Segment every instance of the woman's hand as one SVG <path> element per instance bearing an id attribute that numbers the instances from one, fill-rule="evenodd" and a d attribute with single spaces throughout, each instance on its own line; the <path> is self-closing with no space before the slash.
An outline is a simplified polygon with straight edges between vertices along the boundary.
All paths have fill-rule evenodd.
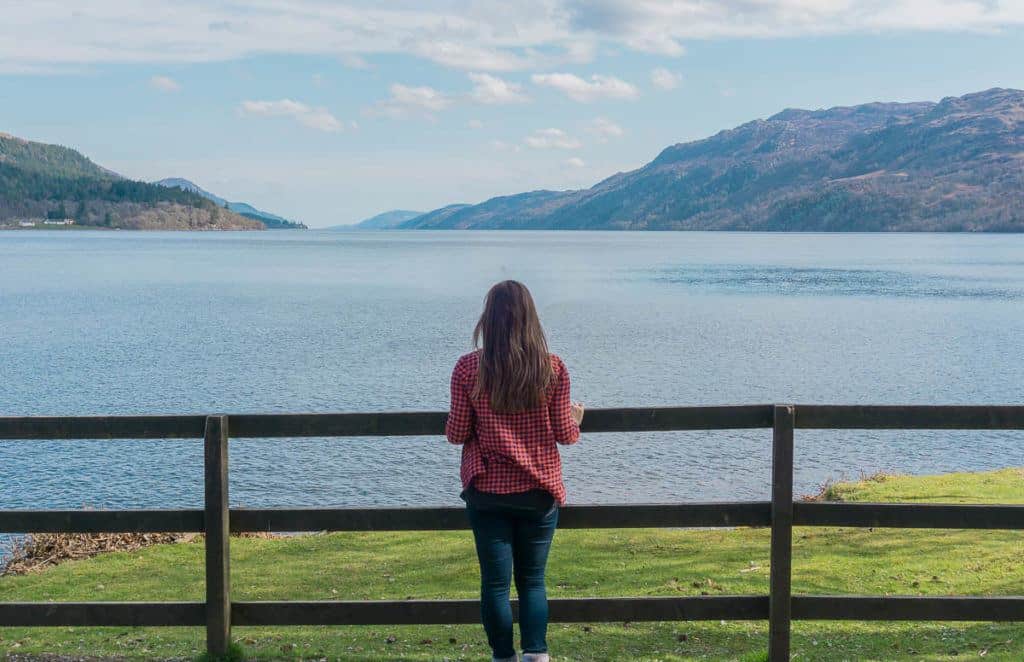
<path id="1" fill-rule="evenodd" d="M 581 425 L 584 415 L 584 405 L 580 402 L 572 402 L 570 405 L 571 415 L 577 425 Z"/>

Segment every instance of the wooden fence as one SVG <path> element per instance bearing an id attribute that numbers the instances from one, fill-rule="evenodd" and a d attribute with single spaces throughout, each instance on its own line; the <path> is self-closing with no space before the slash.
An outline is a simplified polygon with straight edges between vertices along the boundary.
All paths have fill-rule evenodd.
<path id="1" fill-rule="evenodd" d="M 706 527 L 771 526 L 769 593 L 765 595 L 551 599 L 550 618 L 556 622 L 676 621 L 685 620 L 768 620 L 770 660 L 789 660 L 792 619 L 1024 621 L 1024 597 L 901 597 L 791 594 L 792 526 L 825 526 L 978 529 L 1024 529 L 1024 506 L 938 504 L 793 502 L 793 446 L 795 429 L 1024 429 L 1024 406 L 891 406 L 747 405 L 743 406 L 588 410 L 584 426 L 585 433 L 773 428 L 771 501 L 627 505 L 576 505 L 563 508 L 559 528 Z M 0 533 L 201 532 L 206 535 L 206 600 L 202 602 L 160 602 L 0 603 L 0 626 L 206 626 L 208 651 L 215 656 L 227 651 L 233 626 L 288 625 L 454 624 L 479 622 L 477 600 L 338 601 L 231 601 L 229 533 L 251 531 L 351 531 L 448 530 L 469 528 L 461 508 L 404 508 L 228 509 L 228 438 L 241 438 L 403 436 L 442 435 L 445 412 L 382 413 L 79 417 L 0 417 L 0 440 L 137 438 L 142 439 L 204 438 L 205 442 L 205 509 L 199 510 L 43 511 L 0 511 Z"/>

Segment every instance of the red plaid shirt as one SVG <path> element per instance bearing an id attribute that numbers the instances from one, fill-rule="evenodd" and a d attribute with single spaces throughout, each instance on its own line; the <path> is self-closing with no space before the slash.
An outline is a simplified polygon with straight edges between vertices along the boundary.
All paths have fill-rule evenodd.
<path id="1" fill-rule="evenodd" d="M 552 354 L 553 381 L 546 394 L 544 405 L 523 412 L 501 413 L 492 411 L 488 397 L 473 400 L 471 396 L 478 372 L 479 355 L 479 350 L 461 357 L 454 368 L 451 379 L 451 406 L 446 425 L 446 435 L 449 442 L 463 445 L 461 471 L 462 487 L 473 486 L 481 492 L 508 494 L 543 488 L 561 504 L 565 503 L 565 492 L 557 443 L 572 444 L 579 440 L 579 427 L 571 416 L 569 373 L 560 358 Z"/>

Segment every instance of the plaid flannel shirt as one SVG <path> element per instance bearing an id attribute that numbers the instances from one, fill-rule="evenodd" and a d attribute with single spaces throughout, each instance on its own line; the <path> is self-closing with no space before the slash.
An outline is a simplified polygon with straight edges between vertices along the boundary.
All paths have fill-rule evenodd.
<path id="1" fill-rule="evenodd" d="M 471 395 L 475 384 L 479 361 L 479 350 L 461 357 L 454 368 L 451 379 L 451 406 L 446 425 L 446 435 L 449 442 L 463 445 L 460 476 L 464 488 L 472 485 L 481 492 L 507 494 L 542 489 L 550 493 L 560 504 L 564 504 L 566 496 L 557 444 L 571 444 L 577 442 L 581 433 L 570 411 L 570 379 L 568 371 L 559 357 L 551 355 L 553 377 L 542 405 L 530 410 L 508 413 L 492 411 L 488 398 L 473 399 Z"/>

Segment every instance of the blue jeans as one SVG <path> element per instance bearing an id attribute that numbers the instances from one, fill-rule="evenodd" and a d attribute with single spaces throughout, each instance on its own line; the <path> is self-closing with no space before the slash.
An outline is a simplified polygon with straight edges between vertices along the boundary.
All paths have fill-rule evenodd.
<path id="1" fill-rule="evenodd" d="M 492 509 L 482 510 L 468 505 L 467 512 L 473 530 L 481 572 L 481 619 L 495 658 L 504 658 L 516 655 L 513 640 L 513 617 L 509 598 L 511 581 L 513 574 L 519 599 L 519 618 L 523 653 L 547 653 L 546 637 L 548 613 L 545 585 L 545 572 L 548 553 L 558 520 L 558 507 L 553 507 L 548 513 L 538 513 Z"/>

